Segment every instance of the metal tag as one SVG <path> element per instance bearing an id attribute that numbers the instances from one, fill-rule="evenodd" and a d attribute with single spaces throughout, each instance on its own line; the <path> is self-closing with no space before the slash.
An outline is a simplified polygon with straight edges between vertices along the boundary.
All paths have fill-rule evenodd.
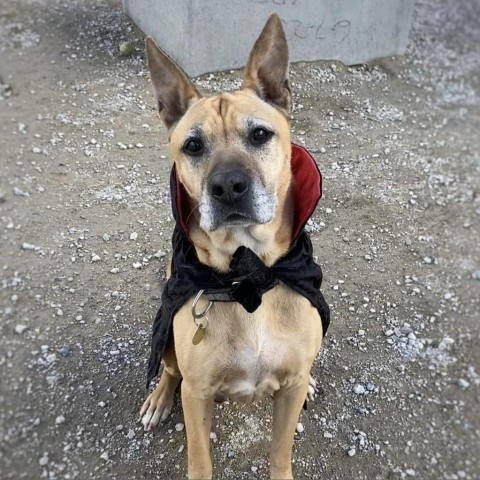
<path id="1" fill-rule="evenodd" d="M 205 327 L 201 324 L 199 324 L 197 329 L 192 339 L 193 346 L 194 345 L 198 345 L 203 339 L 205 335 Z"/>

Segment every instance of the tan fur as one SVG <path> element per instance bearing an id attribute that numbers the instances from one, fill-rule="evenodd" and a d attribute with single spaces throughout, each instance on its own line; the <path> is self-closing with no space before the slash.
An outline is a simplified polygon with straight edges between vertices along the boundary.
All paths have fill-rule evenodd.
<path id="1" fill-rule="evenodd" d="M 289 105 L 288 60 L 285 38 L 279 17 L 271 16 L 251 53 L 242 90 L 202 99 L 194 88 L 186 83 L 186 76 L 148 40 L 147 51 L 155 94 L 170 128 L 170 147 L 180 180 L 188 193 L 191 212 L 189 219 L 189 235 L 201 262 L 221 271 L 226 271 L 235 250 L 244 244 L 257 253 L 267 265 L 271 265 L 288 250 L 291 240 L 293 215 L 290 193 L 291 186 L 289 125 L 286 114 Z M 163 357 L 164 370 L 159 384 L 143 405 L 141 413 L 145 428 L 150 429 L 167 415 L 171 408 L 173 393 L 182 376 L 182 398 L 188 442 L 188 474 L 190 479 L 208 479 L 212 477 L 212 467 L 209 454 L 209 436 L 214 397 L 225 397 L 241 401 L 250 401 L 265 395 L 274 395 L 273 436 L 271 456 L 271 478 L 292 479 L 291 454 L 295 425 L 307 392 L 310 368 L 321 346 L 322 330 L 318 312 L 308 300 L 281 284 L 263 295 L 261 306 L 251 315 L 236 303 L 215 303 L 208 314 L 209 323 L 204 340 L 195 346 L 191 342 L 196 329 L 191 314 L 192 299 L 179 310 L 174 319 L 174 344 L 169 345 Z M 268 223 L 206 231 L 199 227 L 200 215 L 198 208 L 205 180 L 213 167 L 225 157 L 233 155 L 244 164 L 276 199 L 274 218 Z M 265 123 L 275 131 L 275 135 L 261 155 L 252 155 L 244 145 L 246 119 L 253 117 Z M 209 143 L 208 161 L 196 163 L 188 160 L 181 149 L 188 132 L 194 127 L 200 127 Z M 165 86 L 165 75 L 157 73 L 167 64 L 169 85 Z M 182 109 L 178 109 L 178 90 L 172 94 L 172 85 L 179 87 Z"/>

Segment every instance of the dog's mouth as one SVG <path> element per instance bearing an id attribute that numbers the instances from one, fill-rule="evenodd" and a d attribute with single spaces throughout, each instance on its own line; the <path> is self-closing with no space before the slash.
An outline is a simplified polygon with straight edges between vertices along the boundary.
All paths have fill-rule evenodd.
<path id="1" fill-rule="evenodd" d="M 244 214 L 242 214 L 234 212 L 229 214 L 225 217 L 224 223 L 227 225 L 241 225 L 250 224 L 252 221 L 250 217 Z"/>

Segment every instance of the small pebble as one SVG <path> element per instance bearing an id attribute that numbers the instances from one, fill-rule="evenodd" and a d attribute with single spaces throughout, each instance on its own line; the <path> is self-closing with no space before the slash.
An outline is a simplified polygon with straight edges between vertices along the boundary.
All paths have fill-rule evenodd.
<path id="1" fill-rule="evenodd" d="M 104 452 L 100 455 L 100 459 L 101 458 L 106 461 L 110 460 L 109 459 L 109 457 L 108 452 Z"/>
<path id="2" fill-rule="evenodd" d="M 28 328 L 28 326 L 21 324 L 17 324 L 15 327 L 15 333 L 19 334 L 20 335 L 24 333 Z"/>
<path id="3" fill-rule="evenodd" d="M 348 453 L 348 456 L 353 457 L 356 453 L 356 449 L 353 447 L 349 449 L 347 453 Z"/>
<path id="4" fill-rule="evenodd" d="M 56 361 L 57 357 L 55 353 L 50 353 L 52 354 L 48 354 L 45 358 L 48 363 L 54 363 Z"/>
<path id="5" fill-rule="evenodd" d="M 96 254 L 92 254 L 91 261 L 93 262 L 97 262 L 101 260 L 100 256 Z"/>
<path id="6" fill-rule="evenodd" d="M 466 389 L 470 386 L 470 382 L 469 382 L 461 377 L 458 381 L 458 384 L 461 388 Z"/>
<path id="7" fill-rule="evenodd" d="M 29 193 L 25 192 L 19 188 L 18 187 L 14 187 L 13 191 L 15 196 L 22 196 L 26 197 L 29 196 Z"/>
<path id="8" fill-rule="evenodd" d="M 130 240 L 135 240 L 139 237 L 138 236 L 137 232 L 132 232 L 130 235 Z"/>
<path id="9" fill-rule="evenodd" d="M 296 431 L 301 434 L 302 433 L 304 432 L 304 427 L 302 423 L 297 423 L 296 426 Z"/>
<path id="10" fill-rule="evenodd" d="M 175 426 L 175 430 L 178 432 L 180 432 L 184 430 L 184 424 L 182 423 L 177 423 Z"/>
<path id="11" fill-rule="evenodd" d="M 56 417 L 55 422 L 57 425 L 65 423 L 65 416 L 61 415 L 60 415 Z"/>
<path id="12" fill-rule="evenodd" d="M 364 386 L 360 384 L 356 384 L 353 389 L 353 392 L 358 395 L 361 395 L 365 393 L 365 388 Z"/>

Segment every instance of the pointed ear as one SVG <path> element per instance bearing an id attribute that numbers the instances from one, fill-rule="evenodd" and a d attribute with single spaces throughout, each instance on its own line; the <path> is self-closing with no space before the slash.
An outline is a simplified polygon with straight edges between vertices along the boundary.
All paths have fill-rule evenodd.
<path id="1" fill-rule="evenodd" d="M 261 98 L 271 104 L 288 112 L 290 105 L 291 90 L 288 75 L 289 62 L 288 57 L 288 46 L 281 20 L 277 14 L 272 14 L 269 18 L 259 37 L 252 48 L 245 71 L 245 75 L 242 88 L 252 90 Z"/>
<path id="2" fill-rule="evenodd" d="M 145 42 L 146 48 L 148 66 L 155 97 L 158 103 L 159 112 L 168 129 L 177 122 L 185 113 L 190 106 L 197 100 L 201 98 L 201 96 L 183 71 L 168 55 L 158 48 L 152 38 L 147 37 Z"/>

